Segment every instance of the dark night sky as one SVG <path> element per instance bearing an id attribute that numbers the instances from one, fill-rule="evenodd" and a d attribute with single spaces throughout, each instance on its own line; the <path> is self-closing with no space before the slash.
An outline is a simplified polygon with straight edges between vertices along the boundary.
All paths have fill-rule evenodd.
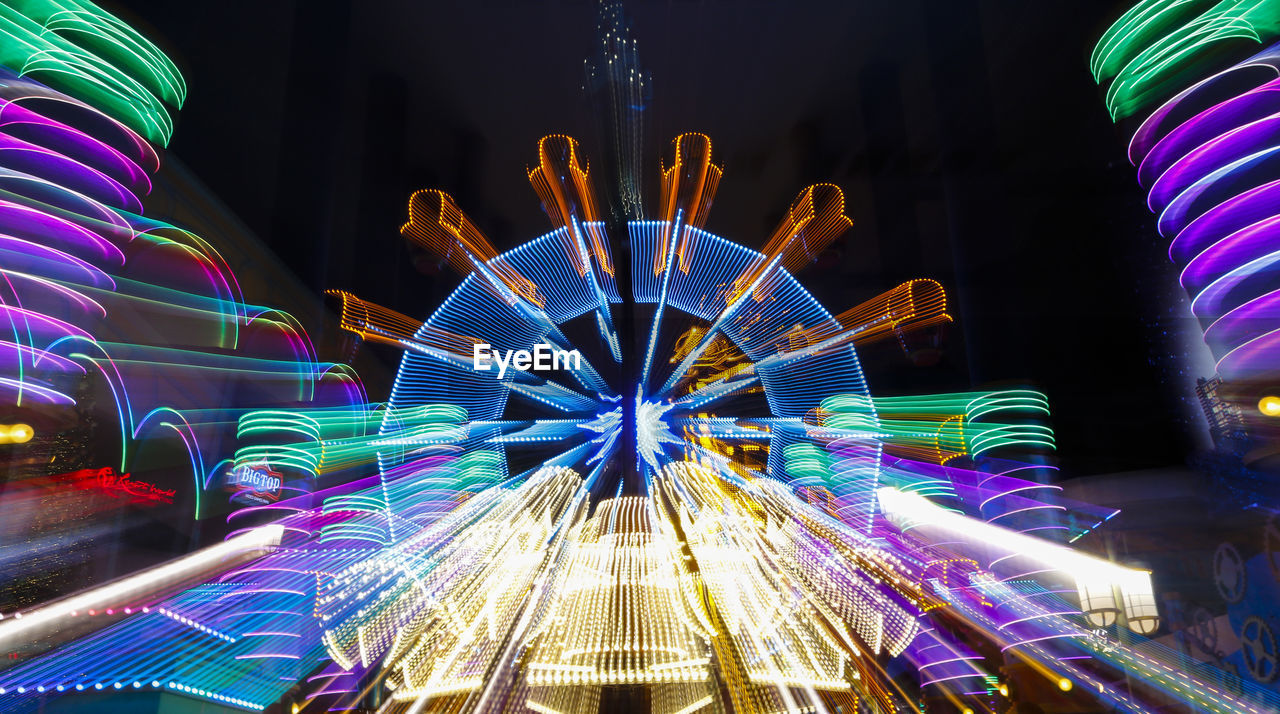
<path id="1" fill-rule="evenodd" d="M 801 188 L 823 180 L 843 186 L 855 224 L 831 265 L 812 267 L 800 277 L 834 313 L 910 277 L 935 277 L 947 286 L 959 322 L 942 363 L 931 368 L 869 359 L 870 386 L 878 393 L 913 393 L 1014 383 L 1031 384 L 1050 395 L 1064 473 L 1081 474 L 1182 463 L 1189 441 L 1186 379 L 1200 376 L 1168 356 L 1190 324 L 1167 318 L 1174 279 L 1123 151 L 1125 135 L 1110 122 L 1086 64 L 1093 42 L 1131 0 L 926 0 L 809 2 L 664 1 L 627 3 L 642 62 L 655 79 L 646 171 L 653 197 L 658 157 L 681 130 L 706 132 L 725 171 L 707 229 L 757 247 Z M 592 125 L 582 93 L 583 59 L 594 49 L 595 5 L 587 0 L 420 1 L 121 0 L 103 3 L 143 29 L 177 60 L 190 88 L 170 149 L 315 291 L 340 287 L 412 315 L 425 315 L 458 280 L 417 272 L 397 231 L 411 190 L 438 187 L 451 193 L 501 249 L 549 229 L 523 173 L 544 133 L 567 133 L 590 140 Z"/>

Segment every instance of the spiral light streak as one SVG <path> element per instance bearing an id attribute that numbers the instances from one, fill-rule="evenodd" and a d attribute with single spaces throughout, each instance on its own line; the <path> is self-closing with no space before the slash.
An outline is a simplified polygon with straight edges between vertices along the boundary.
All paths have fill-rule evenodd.
<path id="1" fill-rule="evenodd" d="M 1237 3 L 1186 3 L 1146 0 L 1129 11 L 1108 30 L 1094 50 L 1093 71 L 1099 83 L 1110 82 L 1106 99 L 1115 117 L 1150 112 L 1134 132 L 1129 149 L 1161 234 L 1170 241 L 1169 256 L 1176 264 L 1220 377 L 1248 397 L 1275 377 L 1280 344 L 1279 215 L 1274 207 L 1280 173 L 1280 149 L 1274 138 L 1280 115 L 1276 76 L 1280 69 L 1280 44 L 1256 52 L 1255 46 L 1280 39 L 1280 5 L 1262 0 Z M 1248 51 L 1257 53 L 1234 64 L 1221 58 Z"/>
<path id="2" fill-rule="evenodd" d="M 320 362 L 303 328 L 287 313 L 246 303 L 229 265 L 208 242 L 192 233 L 142 215 L 143 201 L 159 163 L 157 147 L 168 140 L 172 123 L 168 111 L 185 100 L 186 86 L 171 62 L 136 31 L 88 2 L 1 4 L 0 99 L 0 400 L 19 410 L 33 409 L 39 419 L 64 420 L 77 408 L 77 389 L 115 407 L 119 472 L 125 473 L 150 443 L 176 442 L 189 454 L 185 490 L 194 491 L 195 517 L 206 514 L 202 490 L 216 479 L 233 442 L 236 409 L 274 404 L 363 402 L 362 388 L 347 367 Z M 256 404 L 232 406 L 227 399 L 241 385 L 254 385 Z"/>

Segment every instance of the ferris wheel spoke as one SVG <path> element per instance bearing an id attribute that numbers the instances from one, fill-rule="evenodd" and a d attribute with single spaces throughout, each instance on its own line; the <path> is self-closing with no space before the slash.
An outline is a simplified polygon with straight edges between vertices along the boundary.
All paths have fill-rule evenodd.
<path id="1" fill-rule="evenodd" d="M 678 211 L 672 223 L 663 227 L 670 233 L 666 241 L 667 251 L 664 263 L 663 276 L 653 319 L 651 325 L 642 371 L 640 387 L 642 393 L 647 392 L 650 374 L 656 351 L 661 328 L 661 323 L 668 297 L 677 249 L 680 242 L 679 237 L 682 230 L 682 214 Z"/>
<path id="2" fill-rule="evenodd" d="M 753 368 L 748 372 L 743 372 L 713 381 L 695 389 L 674 400 L 673 403 L 678 409 L 691 410 L 706 406 L 760 384 L 758 373 Z"/>
<path id="3" fill-rule="evenodd" d="M 660 396 L 669 395 L 684 380 L 696 362 L 712 344 L 715 338 L 729 323 L 747 301 L 747 297 L 754 293 L 766 278 L 772 274 L 780 259 L 780 255 L 765 264 L 746 289 L 739 294 L 736 299 L 731 300 L 719 314 L 694 347 L 671 373 L 668 379 L 657 392 Z"/>
<path id="4" fill-rule="evenodd" d="M 531 384 L 512 381 L 507 384 L 510 392 L 567 413 L 581 412 L 595 409 L 599 404 L 598 400 L 548 380 L 542 380 Z"/>

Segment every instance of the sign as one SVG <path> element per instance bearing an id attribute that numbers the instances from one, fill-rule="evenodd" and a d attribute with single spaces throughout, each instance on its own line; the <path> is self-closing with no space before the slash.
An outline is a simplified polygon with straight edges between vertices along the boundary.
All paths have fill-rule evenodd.
<path id="1" fill-rule="evenodd" d="M 282 483 L 282 474 L 265 463 L 258 464 L 243 464 L 232 469 L 228 474 L 226 484 L 228 490 L 233 492 L 232 500 L 256 504 L 273 503 L 279 499 Z"/>
<path id="2" fill-rule="evenodd" d="M 57 478 L 70 480 L 74 485 L 82 490 L 102 492 L 117 498 L 124 498 L 135 504 L 143 505 L 172 504 L 177 491 L 162 489 L 151 483 L 134 479 L 130 473 L 118 474 L 112 466 L 96 469 L 88 469 L 66 473 Z"/>

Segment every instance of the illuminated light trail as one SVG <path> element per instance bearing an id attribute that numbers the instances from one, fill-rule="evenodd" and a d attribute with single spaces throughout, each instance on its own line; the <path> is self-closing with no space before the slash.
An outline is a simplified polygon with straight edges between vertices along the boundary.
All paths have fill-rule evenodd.
<path id="1" fill-rule="evenodd" d="M 1114 119 L 1131 116 L 1161 98 L 1177 91 L 1189 68 L 1201 72 L 1214 58 L 1214 50 L 1226 46 L 1269 41 L 1280 34 L 1280 11 L 1271 0 L 1246 0 L 1239 2 L 1182 2 L 1175 0 L 1143 0 L 1118 19 L 1104 34 L 1092 52 L 1090 63 L 1095 79 L 1100 83 L 1111 80 L 1105 100 Z"/>
<path id="2" fill-rule="evenodd" d="M 663 396 L 675 388 L 697 359 L 704 353 L 713 337 L 733 323 L 750 325 L 758 320 L 753 314 L 752 305 L 743 315 L 744 297 L 749 293 L 758 305 L 766 295 L 772 295 L 776 281 L 775 269 L 779 267 L 794 272 L 817 258 L 818 254 L 852 225 L 851 219 L 844 215 L 844 196 L 839 188 L 829 184 L 819 184 L 805 189 L 790 207 L 786 216 L 769 239 L 762 253 L 741 269 L 728 285 L 722 284 L 717 287 L 723 291 L 724 306 L 700 340 L 674 371 L 658 393 Z M 658 304 L 660 310 L 665 301 L 665 289 Z M 664 287 L 669 276 L 669 270 L 663 273 Z"/>
<path id="3" fill-rule="evenodd" d="M 115 408 L 121 474 L 156 445 L 168 442 L 187 452 L 190 472 L 175 480 L 194 490 L 195 517 L 204 516 L 202 492 L 232 449 L 238 406 L 227 403 L 240 386 L 254 385 L 258 407 L 270 404 L 364 402 L 362 388 L 347 367 L 320 362 L 300 325 L 284 312 L 246 304 L 229 266 L 209 242 L 189 232 L 142 215 L 143 199 L 159 166 L 157 147 L 167 142 L 172 124 L 168 111 L 185 101 L 186 87 L 174 64 L 134 30 L 89 2 L 56 2 L 0 6 L 0 79 L 0 313 L 0 399 L 18 409 L 56 407 L 54 419 L 75 419 L 80 393 Z"/>
<path id="4" fill-rule="evenodd" d="M 1276 137 L 1280 122 L 1280 4 L 1263 0 L 1233 3 L 1183 3 L 1166 0 L 1144 0 L 1125 13 L 1100 39 L 1090 62 L 1097 82 L 1106 86 L 1106 104 L 1114 118 L 1133 117 L 1136 125 L 1127 149 L 1160 234 L 1168 241 L 1168 258 L 1180 269 L 1179 279 L 1216 367 L 1212 382 L 1224 405 L 1241 410 L 1240 432 L 1256 446 L 1274 438 L 1276 428 L 1265 411 L 1253 408 L 1267 398 L 1280 372 L 1280 144 Z M 1211 711 L 1267 711 L 1277 709 L 1272 693 L 1208 665 L 1172 658 L 1155 666 L 1134 646 L 1107 653 L 1109 660 L 1152 688 Z M 1095 627 L 1107 627 L 1126 614 L 1132 603 L 1118 604 L 1106 582 L 1082 583 L 1079 594 Z M 1148 617 L 1139 617 L 1137 631 L 1148 635 L 1156 630 L 1154 598 L 1147 598 Z M 1246 464 L 1258 457 L 1241 448 Z M 1237 618 L 1227 632 L 1242 628 Z M 1242 702 L 1230 690 L 1243 692 Z"/>
<path id="5" fill-rule="evenodd" d="M 711 163 L 711 140 L 703 134 L 690 133 L 681 135 L 672 140 L 672 165 L 662 169 L 662 188 L 660 199 L 659 215 L 663 221 L 676 225 L 678 216 L 684 216 L 686 225 L 701 229 L 707 218 L 723 171 L 721 167 Z M 667 254 L 667 240 L 677 240 L 676 252 L 679 269 L 687 275 L 690 269 L 696 234 L 687 231 L 678 236 L 664 236 L 655 253 L 655 258 Z M 654 273 L 659 274 L 666 268 L 664 263 L 654 263 Z"/>
<path id="6" fill-rule="evenodd" d="M 823 250 L 852 226 L 852 220 L 845 215 L 844 195 L 840 188 L 831 184 L 816 184 L 805 189 L 791 205 L 786 216 L 762 249 L 763 256 L 734 281 L 732 291 L 727 301 L 731 304 L 749 290 L 758 302 L 764 297 L 756 279 L 769 269 L 776 258 L 781 267 L 792 273 L 814 261 Z"/>
<path id="7" fill-rule="evenodd" d="M 246 304 L 230 267 L 208 240 L 140 213 L 172 124 L 168 111 L 185 100 L 186 86 L 171 62 L 148 41 L 89 2 L 55 2 L 0 6 L 0 225 L 0 399 L 18 410 L 58 408 L 40 413 L 63 421 L 79 419 L 82 394 L 106 407 L 103 415 L 118 422 L 119 475 L 111 482 L 122 490 L 175 500 L 176 492 L 129 475 L 133 465 L 168 444 L 185 452 L 189 463 L 168 464 L 170 483 L 181 484 L 197 518 L 208 516 L 206 489 L 222 490 L 222 467 L 229 463 L 244 395 L 252 392 L 254 407 L 306 404 L 316 408 L 365 403 L 362 386 L 348 367 L 321 362 L 298 322 L 279 310 Z M 33 684 L 0 685 L 5 709 L 46 694 L 148 689 L 175 693 L 260 710 L 272 676 L 254 674 L 259 661 L 302 658 L 306 648 L 290 650 L 252 644 L 291 638 L 275 615 L 241 617 L 242 629 L 197 609 L 247 603 L 252 589 L 232 586 L 241 560 L 279 555 L 279 544 L 307 529 L 284 517 L 275 525 L 245 524 L 227 542 L 0 623 L 5 639 L 29 654 L 60 636 L 81 636 L 67 652 L 82 659 L 65 669 L 58 656 L 29 662 Z M 102 521 L 53 523 L 32 542 L 75 543 L 101 533 Z M 301 589 L 297 568 L 256 567 L 259 572 L 292 573 L 277 587 L 260 588 L 269 612 L 285 612 L 281 599 Z M 11 515 L 44 504 L 19 487 L 2 504 Z M 187 658 L 207 655 L 225 664 L 202 676 Z M 169 596 L 170 591 L 202 577 L 212 581 Z M 306 513 L 293 502 L 280 513 Z M 37 643 L 25 641 L 53 629 Z"/>
<path id="8" fill-rule="evenodd" d="M 185 83 L 173 63 L 150 42 L 124 23 L 87 2 L 72 0 L 54 1 L 16 7 L 0 4 L 0 17 L 3 21 L 4 49 L 0 54 L 0 64 L 80 97 L 141 133 L 149 141 L 166 144 L 173 124 L 163 104 L 182 105 L 186 92 Z"/>
<path id="9" fill-rule="evenodd" d="M 478 342 L 475 338 L 424 328 L 421 322 L 390 309 L 364 300 L 344 291 L 330 290 L 325 293 L 338 298 L 340 305 L 339 317 L 341 328 L 354 334 L 367 341 L 380 342 L 403 348 L 410 345 L 449 354 L 460 359 L 473 353 L 473 347 Z"/>
<path id="10" fill-rule="evenodd" d="M 171 691 L 256 709 L 306 677 L 310 695 L 343 709 L 366 687 L 383 687 L 396 707 L 590 712 L 613 686 L 647 686 L 663 711 L 714 711 L 732 707 L 829 710 L 861 700 L 909 704 L 881 663 L 903 655 L 921 671 L 921 685 L 959 707 L 979 707 L 984 660 L 948 632 L 952 621 L 978 622 L 991 648 L 1015 650 L 1037 667 L 1091 683 L 1043 641 L 1076 636 L 1059 625 L 1081 609 L 1054 607 L 1052 597 L 1079 595 L 1090 616 L 1123 606 L 1134 629 L 1154 622 L 1149 581 L 1116 564 L 1081 572 L 1072 592 L 1057 590 L 1051 574 L 1089 560 L 1063 546 L 994 525 L 1007 523 L 1029 532 L 1070 511 L 1076 538 L 1114 514 L 1057 500 L 1055 488 L 1021 478 L 1040 466 L 993 460 L 990 454 L 1053 448 L 1045 396 L 1028 390 L 906 397 L 871 397 L 853 346 L 950 322 L 942 289 L 931 281 L 912 281 L 836 317 L 817 304 L 783 266 L 805 263 L 847 224 L 833 190 L 809 190 L 772 239 L 773 253 L 756 253 L 684 222 L 689 197 L 671 187 L 675 220 L 631 222 L 633 300 L 654 305 L 643 367 L 665 385 L 655 394 L 613 381 L 590 365 L 554 372 L 476 370 L 468 349 L 483 343 L 508 354 L 544 343 L 568 349 L 575 319 L 607 326 L 614 297 L 603 231 L 594 231 L 586 184 L 547 181 L 545 167 L 532 176 L 557 229 L 509 252 L 498 254 L 442 193 L 419 192 L 404 231 L 469 274 L 425 323 L 337 291 L 342 329 L 405 350 L 388 403 L 353 402 L 235 412 L 240 446 L 226 464 L 237 509 L 228 520 L 236 532 L 274 521 L 286 536 L 278 551 L 166 600 L 161 619 L 205 637 L 176 648 L 139 635 L 155 618 L 133 616 L 89 638 L 80 655 L 60 649 L 5 673 L 10 683 L 84 684 L 65 674 L 129 636 L 146 656 L 146 676 Z M 967 532 L 998 534 L 1017 554 L 968 551 L 962 539 L 932 532 L 954 516 Z M 539 145 L 543 160 L 586 182 L 585 163 L 567 136 Z M 958 606 L 955 588 L 982 595 L 999 616 L 982 621 Z M 1116 575 L 1127 595 L 1124 606 L 1102 600 L 1093 571 Z M 757 393 L 769 412 L 748 419 L 725 416 Z M 629 461 L 643 473 L 641 495 L 620 494 Z M 695 136 L 681 138 L 682 162 L 706 159 Z M 614 332 L 595 329 L 600 341 L 588 355 L 613 354 Z M 508 414 L 509 395 L 548 417 Z M 710 201 L 709 183 L 691 179 L 689 193 Z M 1056 560 L 1036 573 L 1023 565 L 1032 555 Z M 625 453 L 622 433 L 635 428 L 635 454 Z M 676 330 L 682 331 L 668 360 L 657 358 Z M 306 369 L 285 369 L 297 386 L 307 386 Z M 173 675 L 194 660 L 203 663 L 200 675 Z M 106 668 L 93 677 L 113 684 L 124 676 Z M 272 361 L 229 361 L 245 372 Z M 1024 578 L 1046 580 L 1041 589 L 1019 589 Z M 728 693 L 710 683 L 718 676 L 733 683 Z M 929 510 L 928 524 L 903 515 Z"/>
<path id="11" fill-rule="evenodd" d="M 1103 35 L 1093 53 L 1092 67 L 1096 81 L 1107 86 L 1107 102 L 1113 116 L 1142 118 L 1130 141 L 1128 154 L 1148 195 L 1148 207 L 1158 216 L 1157 229 L 1169 242 L 1169 258 L 1180 268 L 1180 282 L 1188 295 L 1229 398 L 1243 405 L 1258 399 L 1276 376 L 1280 343 L 1280 216 L 1275 207 L 1280 185 L 1280 145 L 1275 138 L 1280 116 L 1277 74 L 1280 62 L 1280 5 L 1262 0 L 1234 3 L 1180 3 L 1167 0 L 1144 0 L 1125 14 Z M 1266 433 L 1270 426 L 1261 419 L 1247 419 L 1250 430 Z M 1223 58 L 1256 53 L 1234 64 Z"/>
<path id="12" fill-rule="evenodd" d="M 270 551 L 280 544 L 284 529 L 278 525 L 268 525 L 240 535 L 225 542 L 190 554 L 160 566 L 134 574 L 120 580 L 29 611 L 8 614 L 0 625 L 0 646 L 15 650 L 23 645 L 56 632 L 57 628 L 65 625 L 63 618 L 94 610 L 120 609 L 153 598 L 155 591 L 226 568 L 229 561 L 248 560 Z"/>
<path id="13" fill-rule="evenodd" d="M 607 0 L 598 4 L 599 16 L 596 31 L 596 51 L 585 61 L 586 91 L 598 118 L 608 125 L 605 132 L 611 145 L 612 175 L 605 185 L 610 200 L 605 208 L 619 221 L 638 220 L 644 216 L 642 169 L 644 145 L 645 112 L 651 99 L 652 79 L 640 63 L 637 42 L 632 36 L 620 1 Z"/>
<path id="14" fill-rule="evenodd" d="M 1048 415 L 1048 402 L 1042 394 L 1025 390 L 999 392 L 928 395 L 919 397 L 884 397 L 871 399 L 857 395 L 838 395 L 822 402 L 819 424 L 832 435 L 861 436 L 883 440 L 890 453 L 917 460 L 943 463 L 960 456 L 981 456 L 983 452 L 1008 446 L 1054 448 L 1053 433 L 1046 427 L 1035 424 L 989 422 L 980 420 L 995 414 L 1013 412 L 1029 412 Z M 872 424 L 867 418 L 869 400 L 880 419 Z"/>
<path id="15" fill-rule="evenodd" d="M 922 533 L 937 533 L 946 538 L 957 538 L 972 544 L 972 548 L 995 552 L 1006 558 L 1017 557 L 1035 561 L 1045 568 L 1071 575 L 1080 591 L 1082 602 L 1088 610 L 1103 609 L 1102 599 L 1109 600 L 1107 606 L 1113 609 L 1116 605 L 1110 591 L 1117 588 L 1124 593 L 1127 615 L 1137 628 L 1138 620 L 1152 616 L 1154 608 L 1149 572 L 1126 568 L 1045 540 L 1021 534 L 949 511 L 918 495 L 906 493 L 892 488 L 881 488 L 877 495 L 886 518 L 902 529 Z"/>
<path id="16" fill-rule="evenodd" d="M 871 397 L 852 349 L 860 334 L 878 338 L 949 322 L 937 285 L 919 280 L 836 318 L 821 308 L 783 268 L 782 252 L 770 259 L 691 226 L 638 221 L 630 225 L 635 296 L 676 318 L 702 321 L 668 360 L 657 360 L 663 331 L 649 329 L 650 370 L 706 365 L 721 375 L 657 397 L 639 391 L 629 414 L 611 381 L 591 367 L 564 374 L 476 371 L 466 357 L 469 344 L 516 351 L 546 340 L 568 347 L 564 324 L 609 310 L 612 299 L 592 286 L 594 272 L 576 270 L 564 227 L 480 265 L 424 324 L 339 292 L 343 329 L 405 350 L 389 403 L 251 410 L 237 415 L 241 445 L 231 463 L 239 485 L 261 501 L 232 513 L 233 528 L 272 518 L 288 536 L 279 551 L 168 600 L 165 619 L 212 639 L 183 650 L 153 650 L 155 681 L 188 695 L 256 707 L 311 671 L 302 662 L 329 663 L 308 691 L 342 709 L 368 680 L 399 707 L 556 711 L 599 708 L 608 687 L 647 686 L 665 711 L 714 711 L 733 706 L 830 710 L 853 701 L 904 702 L 880 662 L 901 655 L 921 669 L 921 685 L 959 706 L 978 708 L 984 661 L 947 632 L 953 619 L 980 623 L 990 642 L 1083 685 L 1093 682 L 1041 643 L 1074 633 L 1060 630 L 1063 618 L 1084 616 L 1010 580 L 1009 557 L 963 550 L 964 539 L 932 537 L 940 524 L 991 537 L 1026 558 L 1054 560 L 1041 576 L 1077 566 L 1079 594 L 1091 615 L 1119 605 L 1097 601 L 1098 572 L 1123 586 L 1132 628 L 1151 620 L 1149 581 L 1118 565 L 1100 564 L 1061 545 L 992 525 L 1031 511 L 1080 513 L 1076 537 L 1111 515 L 1080 505 L 1058 505 L 1052 488 L 1016 476 L 1026 465 L 978 464 L 989 453 L 1053 447 L 1052 433 L 1027 418 L 1048 414 L 1045 397 L 1029 390 L 909 397 Z M 51 673 L 82 666 L 77 656 L 57 651 L 8 672 L 13 681 L 78 683 Z M 623 496 L 608 485 L 632 458 L 644 465 L 644 494 Z M 687 272 L 679 268 L 678 241 L 668 240 L 662 281 L 648 282 L 662 237 L 688 231 Z M 735 419 L 723 411 L 760 390 L 772 416 Z M 117 646 L 140 627 L 129 619 L 95 637 L 85 653 Z M 999 615 L 982 621 L 958 605 L 954 588 L 981 594 Z M 553 417 L 510 418 L 505 405 L 513 392 Z M 182 679 L 169 675 L 175 663 L 206 662 L 207 673 Z M 623 453 L 621 434 L 630 421 L 637 431 L 636 454 Z M 526 451 L 542 463 L 517 475 L 508 471 Z M 757 277 L 730 303 L 725 289 L 754 271 Z M 497 276 L 515 274 L 529 280 L 522 296 Z M 251 695 L 245 687 L 261 674 L 278 682 Z M 610 351 L 608 333 L 599 333 L 598 353 Z M 733 682 L 726 699 L 713 676 Z"/>
<path id="17" fill-rule="evenodd" d="M 349 367 L 323 362 L 295 319 L 245 302 L 231 270 L 204 239 L 136 215 L 168 118 L 150 110 L 186 94 L 175 72 L 118 22 L 66 2 L 67 14 L 19 22 L 74 70 L 60 93 L 19 77 L 0 96 L 31 113 L 49 97 L 69 108 L 41 133 L 1 144 L 1 224 L 19 235 L 0 243 L 5 261 L 2 340 L 15 346 L 1 376 L 30 399 L 66 397 L 59 371 L 103 374 L 119 407 L 124 458 L 162 432 L 183 442 L 206 503 L 215 491 L 229 507 L 227 547 L 270 532 L 270 553 L 220 566 L 177 593 L 139 579 L 122 616 L 112 598 L 83 601 L 95 631 L 0 671 L 0 711 L 17 711 L 52 699 L 144 689 L 254 710 L 295 702 L 342 711 L 383 700 L 384 711 L 591 712 L 640 687 L 658 713 L 852 710 L 870 702 L 885 710 L 920 706 L 888 672 L 900 656 L 918 671 L 921 697 L 943 699 L 957 710 L 988 711 L 998 658 L 1012 656 L 1069 695 L 1134 708 L 1150 705 L 1145 688 L 1113 685 L 1130 673 L 1177 700 L 1222 711 L 1240 702 L 1191 676 L 1170 677 L 1150 645 L 1086 652 L 1080 635 L 1112 616 L 1140 634 L 1158 623 L 1149 574 L 1086 556 L 1062 544 L 1100 526 L 1115 512 L 1062 500 L 1039 459 L 1054 447 L 1046 396 L 1030 390 L 873 397 L 855 348 L 894 337 L 903 345 L 952 321 L 941 284 L 912 280 L 836 316 L 792 277 L 852 226 L 840 188 L 824 183 L 805 189 L 758 252 L 703 229 L 723 173 L 704 134 L 678 135 L 662 171 L 657 213 L 647 220 L 637 183 L 636 137 L 620 138 L 618 206 L 599 202 L 581 145 L 563 134 L 543 138 L 528 176 L 552 230 L 502 253 L 445 193 L 413 193 L 401 233 L 465 277 L 424 321 L 335 290 L 341 329 L 361 339 L 402 349 L 400 368 L 386 402 L 369 401 Z M 152 98 L 130 107 L 71 91 L 93 64 L 63 44 L 76 22 L 127 49 L 100 81 L 128 95 L 145 87 Z M 169 404 L 154 385 L 159 376 L 249 385 L 262 402 Z M 644 81 L 612 73 L 636 58 L 615 7 L 606 4 L 602 47 L 615 54 L 587 68 L 643 100 Z M 547 348 L 585 353 L 580 367 L 476 369 L 473 349 L 507 355 Z M 1160 185 L 1169 205 L 1221 166 L 1209 151 Z M 171 346 L 136 338 L 121 316 L 137 312 L 185 337 Z M 613 309 L 625 301 L 635 305 L 637 354 L 625 354 Z M 631 264 L 616 264 L 605 224 L 624 215 Z M 64 185 L 30 167 L 45 150 L 74 178 Z M 1123 46 L 1103 62 L 1108 72 L 1127 67 L 1142 51 Z M 1262 26 L 1253 6 L 1217 14 L 1227 21 Z M 1242 151 L 1261 139 L 1247 132 L 1219 145 Z M 619 291 L 618 270 L 630 270 L 630 295 Z M 1155 90 L 1134 83 L 1121 103 Z"/>
<path id="18" fill-rule="evenodd" d="M 941 285 L 934 280 L 918 279 L 905 282 L 886 292 L 836 316 L 836 321 L 845 328 L 856 346 L 868 345 L 892 336 L 901 341 L 906 334 L 953 321 L 947 312 L 946 297 Z M 803 334 L 805 344 L 824 343 L 833 338 L 820 331 L 812 330 Z"/>
<path id="19" fill-rule="evenodd" d="M 588 172 L 587 162 L 580 154 L 578 143 L 573 138 L 561 135 L 551 135 L 540 140 L 538 149 L 539 165 L 528 172 L 528 179 L 541 200 L 543 209 L 564 241 L 566 254 L 580 276 L 587 278 L 594 301 L 594 311 L 600 333 L 615 361 L 622 361 L 620 342 L 613 324 L 609 303 L 617 301 L 613 277 L 615 271 Z"/>
<path id="20" fill-rule="evenodd" d="M 440 191 L 419 191 L 411 196 L 409 204 L 409 220 L 400 228 L 403 235 L 435 253 L 463 276 L 473 272 L 501 285 L 494 286 L 501 297 L 503 287 L 539 307 L 545 305 L 545 299 L 539 294 L 535 285 L 503 261 L 489 265 L 497 256 L 497 252 L 490 242 L 460 209 L 450 196 Z"/>
<path id="21" fill-rule="evenodd" d="M 532 687 L 549 687 L 566 679 L 580 685 L 701 682 L 704 696 L 709 691 L 711 623 L 700 602 L 692 594 L 693 576 L 670 527 L 653 521 L 657 517 L 647 499 L 629 497 L 598 502 L 593 515 L 576 530 L 550 586 L 552 608 L 527 638 L 530 646 L 527 683 Z"/>

